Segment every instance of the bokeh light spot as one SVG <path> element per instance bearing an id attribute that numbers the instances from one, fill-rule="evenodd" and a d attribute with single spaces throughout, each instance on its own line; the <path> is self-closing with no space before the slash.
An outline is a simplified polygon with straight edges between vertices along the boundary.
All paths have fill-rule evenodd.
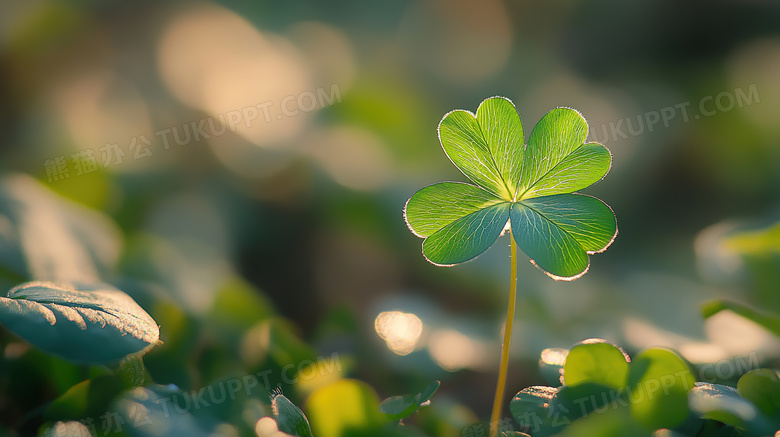
<path id="1" fill-rule="evenodd" d="M 385 340 L 389 349 L 395 353 L 402 356 L 410 354 L 415 348 L 423 330 L 423 323 L 416 315 L 409 313 L 405 313 L 398 311 L 387 311 L 379 314 L 375 320 L 375 330 L 380 337 Z"/>
<path id="2" fill-rule="evenodd" d="M 439 366 L 448 371 L 454 372 L 463 368 L 481 368 L 486 364 L 486 360 L 489 355 L 484 345 L 478 341 L 460 332 L 449 329 L 444 329 L 433 332 L 429 340 L 429 348 L 430 354 L 433 359 Z"/>

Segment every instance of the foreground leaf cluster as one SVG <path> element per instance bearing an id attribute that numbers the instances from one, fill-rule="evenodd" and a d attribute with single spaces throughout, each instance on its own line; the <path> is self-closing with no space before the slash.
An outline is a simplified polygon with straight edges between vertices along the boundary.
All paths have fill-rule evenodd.
<path id="1" fill-rule="evenodd" d="M 688 364 L 671 350 L 659 348 L 646 349 L 631 359 L 622 349 L 601 339 L 590 339 L 577 344 L 570 349 L 545 349 L 540 360 L 540 369 L 551 386 L 534 386 L 521 390 L 510 403 L 511 414 L 523 430 L 512 435 L 529 434 L 534 437 L 559 436 L 612 435 L 641 437 L 772 436 L 780 425 L 780 379 L 775 371 L 767 369 L 754 369 L 741 377 L 736 388 L 718 384 L 696 382 Z"/>

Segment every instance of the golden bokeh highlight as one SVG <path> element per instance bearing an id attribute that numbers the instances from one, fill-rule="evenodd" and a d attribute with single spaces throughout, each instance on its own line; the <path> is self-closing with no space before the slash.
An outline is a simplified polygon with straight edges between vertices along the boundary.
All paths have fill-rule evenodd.
<path id="1" fill-rule="evenodd" d="M 280 111 L 285 99 L 313 89 L 313 84 L 304 59 L 291 42 L 282 36 L 260 31 L 239 15 L 217 5 L 205 5 L 183 11 L 174 17 L 164 30 L 157 53 L 160 75 L 167 86 L 178 99 L 192 108 L 201 110 L 229 124 L 230 128 L 252 143 L 261 146 L 270 147 L 282 144 L 294 137 L 303 127 L 308 116 L 304 111 L 294 116 L 286 116 Z"/>
<path id="2" fill-rule="evenodd" d="M 433 332 L 428 341 L 429 352 L 432 358 L 439 366 L 448 371 L 453 372 L 465 368 L 481 370 L 487 368 L 490 363 L 489 358 L 492 355 L 484 344 L 458 331 L 451 329 L 441 329 Z"/>
<path id="3" fill-rule="evenodd" d="M 397 311 L 386 311 L 379 314 L 375 320 L 375 329 L 377 333 L 386 343 L 389 349 L 396 354 L 402 356 L 407 355 L 414 351 L 422 334 L 423 328 L 423 324 L 419 317 L 413 314 Z"/>

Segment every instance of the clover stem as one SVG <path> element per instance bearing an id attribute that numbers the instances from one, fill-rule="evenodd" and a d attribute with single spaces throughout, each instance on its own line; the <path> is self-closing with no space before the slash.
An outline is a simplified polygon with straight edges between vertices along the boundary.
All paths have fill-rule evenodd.
<path id="1" fill-rule="evenodd" d="M 495 394 L 490 423 L 490 437 L 496 437 L 498 434 L 498 427 L 501 416 L 501 412 L 507 376 L 509 356 L 509 347 L 510 345 L 516 298 L 517 274 L 517 250 L 512 233 L 511 226 L 509 230 L 510 243 L 511 277 L 509 303 L 508 302 L 507 316 L 504 329 L 502 347 L 498 380 Z"/>

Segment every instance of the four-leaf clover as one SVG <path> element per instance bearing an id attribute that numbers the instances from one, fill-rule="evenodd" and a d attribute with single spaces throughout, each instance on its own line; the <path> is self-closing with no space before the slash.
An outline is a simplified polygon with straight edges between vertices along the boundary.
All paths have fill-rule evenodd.
<path id="1" fill-rule="evenodd" d="M 406 203 L 404 214 L 408 227 L 416 235 L 424 239 L 422 253 L 434 265 L 449 266 L 473 259 L 489 248 L 509 225 L 516 243 L 533 263 L 554 279 L 573 280 L 587 272 L 589 265 L 588 255 L 604 251 L 617 235 L 616 220 L 611 208 L 599 199 L 574 192 L 601 180 L 611 168 L 611 154 L 602 144 L 586 142 L 588 126 L 581 114 L 571 108 L 556 108 L 547 113 L 534 128 L 526 145 L 519 115 L 511 101 L 502 97 L 493 97 L 482 102 L 475 114 L 462 110 L 455 110 L 445 115 L 439 125 L 439 138 L 444 151 L 454 165 L 476 185 L 457 182 L 441 182 L 420 189 Z"/>

